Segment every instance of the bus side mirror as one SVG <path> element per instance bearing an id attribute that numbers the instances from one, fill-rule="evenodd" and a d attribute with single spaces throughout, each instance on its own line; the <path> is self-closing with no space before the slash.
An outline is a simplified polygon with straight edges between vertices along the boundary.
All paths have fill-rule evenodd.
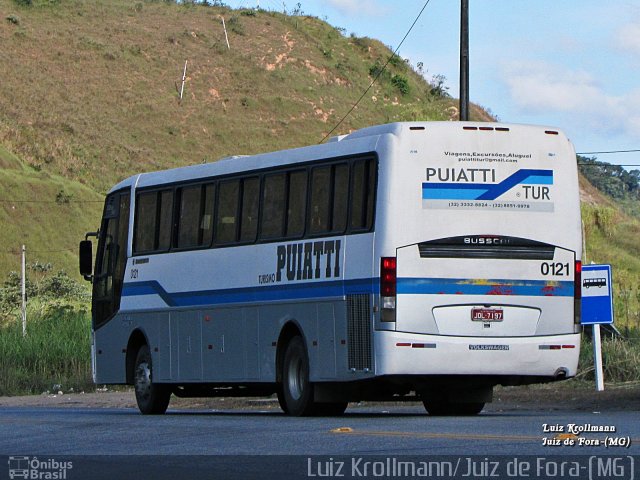
<path id="1" fill-rule="evenodd" d="M 79 263 L 80 273 L 86 280 L 91 281 L 92 271 L 92 242 L 89 240 L 84 240 L 80 242 L 79 249 Z"/>

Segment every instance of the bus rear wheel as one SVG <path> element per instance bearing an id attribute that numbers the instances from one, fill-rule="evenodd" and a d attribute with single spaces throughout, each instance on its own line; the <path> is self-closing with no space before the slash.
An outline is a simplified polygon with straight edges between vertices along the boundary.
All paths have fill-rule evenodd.
<path id="1" fill-rule="evenodd" d="M 423 405 L 428 413 L 433 416 L 470 416 L 479 414 L 483 409 L 485 405 L 485 402 L 478 402 L 460 403 L 437 401 L 430 401 L 424 400 Z"/>
<path id="2" fill-rule="evenodd" d="M 284 354 L 282 369 L 282 381 L 278 386 L 277 393 L 279 404 L 284 412 L 293 416 L 338 416 L 343 414 L 347 407 L 348 402 L 314 402 L 314 386 L 309 379 L 309 361 L 302 337 L 296 336 L 289 341 Z"/>
<path id="3" fill-rule="evenodd" d="M 134 366 L 134 384 L 136 400 L 139 409 L 142 414 L 164 414 L 168 407 L 171 395 L 171 391 L 167 385 L 157 384 L 153 382 L 153 373 L 151 355 L 147 345 L 142 345 L 138 351 Z"/>

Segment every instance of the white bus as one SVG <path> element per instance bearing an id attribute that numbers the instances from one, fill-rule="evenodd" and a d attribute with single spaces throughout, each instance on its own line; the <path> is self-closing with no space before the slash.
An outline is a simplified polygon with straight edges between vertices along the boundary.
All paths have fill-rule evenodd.
<path id="1" fill-rule="evenodd" d="M 102 222 L 98 236 L 95 268 L 91 269 L 91 241 L 81 244 L 81 272 L 93 281 L 92 329 L 94 381 L 99 384 L 133 384 L 141 413 L 164 413 L 172 396 L 243 396 L 276 394 L 283 410 L 292 415 L 341 414 L 351 400 L 421 400 L 430 414 L 477 414 L 491 398 L 494 385 L 518 385 L 566 379 L 576 374 L 579 351 L 581 227 L 576 156 L 570 141 L 558 129 L 523 125 L 462 122 L 412 122 L 373 126 L 319 145 L 137 175 L 115 185 L 107 195 Z"/>

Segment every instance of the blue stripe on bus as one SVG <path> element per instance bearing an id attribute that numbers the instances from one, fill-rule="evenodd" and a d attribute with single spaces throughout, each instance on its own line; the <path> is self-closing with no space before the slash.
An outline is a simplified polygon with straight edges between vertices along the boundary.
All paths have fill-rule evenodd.
<path id="1" fill-rule="evenodd" d="M 168 306 L 175 307 L 197 306 L 236 303 L 264 302 L 282 300 L 293 300 L 311 298 L 337 297 L 350 294 L 366 294 L 379 293 L 379 279 L 370 278 L 341 281 L 311 282 L 296 284 L 280 284 L 268 286 L 197 291 L 179 292 L 171 293 L 166 291 L 158 281 L 136 282 L 126 283 L 123 288 L 122 296 L 133 297 L 141 295 L 159 295 Z"/>
<path id="2" fill-rule="evenodd" d="M 398 278 L 397 283 L 397 294 L 449 294 L 472 295 L 499 295 L 522 296 L 550 296 L 573 297 L 574 293 L 574 281 L 515 280 L 499 279 L 480 279 L 476 280 L 468 279 L 424 278 Z"/>
<path id="3" fill-rule="evenodd" d="M 289 300 L 336 297 L 352 294 L 379 294 L 379 278 L 340 281 L 312 282 L 293 284 L 281 284 L 268 286 L 168 293 L 157 281 L 125 283 L 122 294 L 126 297 L 157 295 L 170 307 L 180 307 Z M 550 296 L 571 297 L 575 294 L 573 281 L 551 281 L 495 279 L 481 280 L 430 278 L 398 278 L 397 283 L 397 294 L 439 294 L 484 295 L 535 296 Z"/>
<path id="4" fill-rule="evenodd" d="M 531 169 L 521 169 L 511 175 L 501 182 L 496 184 L 454 183 L 422 183 L 422 198 L 425 200 L 446 199 L 453 200 L 494 200 L 514 187 L 520 184 L 537 185 L 541 184 L 545 185 L 549 185 L 553 184 L 553 170 Z"/>

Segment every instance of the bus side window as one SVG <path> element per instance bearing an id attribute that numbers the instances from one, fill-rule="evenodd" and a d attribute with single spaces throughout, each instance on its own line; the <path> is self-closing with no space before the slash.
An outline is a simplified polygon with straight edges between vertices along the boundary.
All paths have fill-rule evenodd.
<path id="1" fill-rule="evenodd" d="M 260 239 L 278 238 L 283 236 L 285 210 L 286 188 L 286 174 L 282 173 L 278 174 L 265 176 L 262 203 L 262 216 L 260 230 Z"/>
<path id="2" fill-rule="evenodd" d="M 260 184 L 260 177 L 253 177 L 243 180 L 242 209 L 240 239 L 241 242 L 250 242 L 255 241 L 257 233 L 258 223 L 258 211 Z"/>
<path id="3" fill-rule="evenodd" d="M 348 198 L 349 182 L 349 166 L 345 164 L 334 165 L 334 177 L 333 200 L 331 222 L 331 231 L 337 233 L 344 233 L 347 223 Z"/>
<path id="4" fill-rule="evenodd" d="M 304 232 L 306 213 L 307 181 L 307 171 L 297 171 L 289 174 L 289 179 L 287 203 L 287 225 L 285 233 L 286 237 L 300 237 Z"/>
<path id="5" fill-rule="evenodd" d="M 311 186 L 311 198 L 310 211 L 308 212 L 309 220 L 309 228 L 311 234 L 323 233 L 329 231 L 329 225 L 331 182 L 331 166 L 317 167 L 312 169 Z"/>
<path id="6" fill-rule="evenodd" d="M 185 187 L 178 190 L 180 193 L 177 240 L 177 248 L 185 248 L 199 245 L 200 221 L 201 207 L 202 185 Z"/>
<path id="7" fill-rule="evenodd" d="M 173 210 L 173 190 L 165 190 L 160 192 L 159 208 L 157 214 L 158 233 L 157 236 L 157 250 L 166 251 L 171 247 L 171 234 Z"/>
<path id="8" fill-rule="evenodd" d="M 221 183 L 220 182 L 218 196 L 216 222 L 216 234 L 215 232 L 216 243 L 230 243 L 236 241 L 236 235 L 237 215 L 239 195 L 239 180 L 233 180 Z"/>
<path id="9" fill-rule="evenodd" d="M 203 213 L 200 222 L 200 245 L 209 246 L 211 243 L 213 235 L 213 218 L 215 202 L 215 184 L 207 184 L 204 189 L 204 204 L 202 208 Z"/>
<path id="10" fill-rule="evenodd" d="M 157 215 L 157 192 L 140 193 L 137 197 L 136 207 L 135 226 L 134 253 L 153 251 L 155 248 L 155 239 Z"/>
<path id="11" fill-rule="evenodd" d="M 353 172 L 351 184 L 351 202 L 349 227 L 353 231 L 365 231 L 371 228 L 373 217 L 373 199 L 375 176 L 375 163 L 372 159 L 355 161 L 353 167 Z"/>

